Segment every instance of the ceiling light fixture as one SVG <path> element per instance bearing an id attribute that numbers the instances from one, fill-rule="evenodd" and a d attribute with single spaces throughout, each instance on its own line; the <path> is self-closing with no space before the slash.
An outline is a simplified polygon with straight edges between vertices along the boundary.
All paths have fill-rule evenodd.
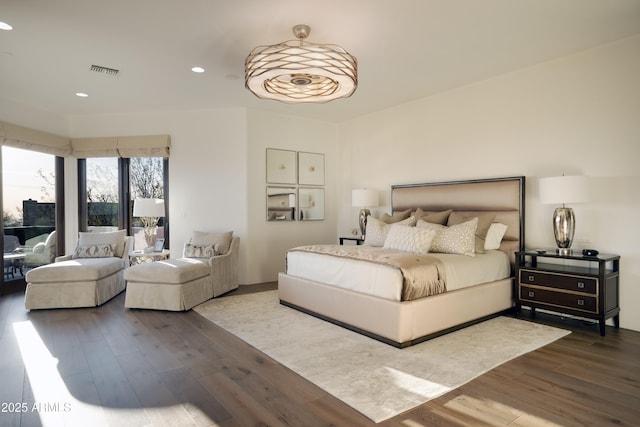
<path id="1" fill-rule="evenodd" d="M 335 45 L 316 44 L 305 41 L 311 31 L 308 25 L 296 25 L 292 28 L 297 40 L 290 40 L 275 45 L 255 47 L 245 60 L 245 87 L 260 98 L 272 99 L 288 103 L 323 103 L 339 98 L 352 96 L 357 87 L 357 59 L 340 47 Z"/>
<path id="2" fill-rule="evenodd" d="M 78 97 L 85 98 L 89 96 L 88 94 L 81 92 L 77 92 L 75 95 Z"/>
<path id="3" fill-rule="evenodd" d="M 204 73 L 205 71 L 205 69 L 201 67 L 196 66 L 191 69 L 193 73 Z"/>
<path id="4" fill-rule="evenodd" d="M 13 30 L 13 27 L 9 24 L 4 22 L 0 22 L 0 30 L 4 30 L 9 31 Z"/>

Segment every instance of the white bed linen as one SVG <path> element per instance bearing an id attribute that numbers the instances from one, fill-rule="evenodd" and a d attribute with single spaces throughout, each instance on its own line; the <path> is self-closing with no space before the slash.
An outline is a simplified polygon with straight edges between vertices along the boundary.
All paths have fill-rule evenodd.
<path id="1" fill-rule="evenodd" d="M 398 269 L 385 265 L 309 252 L 293 251 L 287 253 L 287 274 L 312 280 L 395 301 L 400 301 L 402 293 L 402 274 Z M 507 255 L 503 252 L 496 250 L 492 250 L 472 257 L 461 255 L 430 253 L 444 261 L 447 280 L 447 290 L 450 291 L 482 283 L 490 282 L 510 277 L 510 263 Z"/>

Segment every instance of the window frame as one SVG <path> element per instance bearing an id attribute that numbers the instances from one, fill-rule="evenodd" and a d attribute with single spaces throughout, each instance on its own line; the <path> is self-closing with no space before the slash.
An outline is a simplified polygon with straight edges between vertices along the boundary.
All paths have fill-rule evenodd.
<path id="1" fill-rule="evenodd" d="M 65 199 L 64 188 L 65 178 L 64 180 L 65 170 L 64 165 L 65 161 L 64 157 L 54 155 L 55 185 L 55 219 L 56 241 L 56 254 L 63 254 L 65 249 Z M 5 281 L 5 276 L 3 271 L 0 289 L 0 295 L 5 295 L 13 293 L 22 292 L 26 291 L 26 282 L 25 277 L 13 280 Z M 2 178 L 3 173 L 0 173 L 0 209 L 4 212 L 4 182 Z M 0 221 L 0 244 L 4 245 L 4 221 Z M 2 150 L 0 145 L 0 171 L 2 168 Z M 27 150 L 36 153 L 41 153 L 41 151 L 35 150 Z"/>
<path id="2" fill-rule="evenodd" d="M 133 208 L 131 199 L 130 178 L 130 158 L 118 158 L 118 228 L 127 230 L 127 235 L 131 235 L 132 231 L 132 220 L 131 213 Z M 78 175 L 78 207 L 79 231 L 88 231 L 87 182 L 86 158 L 80 158 L 77 163 Z M 169 180 L 169 161 L 168 157 L 163 157 L 163 185 L 165 205 L 165 215 L 163 220 L 164 234 L 167 250 L 169 247 Z"/>

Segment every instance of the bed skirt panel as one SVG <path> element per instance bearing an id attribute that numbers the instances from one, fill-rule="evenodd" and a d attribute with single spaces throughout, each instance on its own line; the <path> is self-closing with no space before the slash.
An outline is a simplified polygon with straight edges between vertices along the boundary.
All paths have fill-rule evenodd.
<path id="1" fill-rule="evenodd" d="M 280 272 L 278 283 L 279 298 L 282 303 L 298 308 L 393 345 L 403 347 L 417 343 L 429 337 L 509 309 L 513 306 L 511 278 L 475 286 L 417 300 L 401 302 L 392 301 L 285 274 Z"/>

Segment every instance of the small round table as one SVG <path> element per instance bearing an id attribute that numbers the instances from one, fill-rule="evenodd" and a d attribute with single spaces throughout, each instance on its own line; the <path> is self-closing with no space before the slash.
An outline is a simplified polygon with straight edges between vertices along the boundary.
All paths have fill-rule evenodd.
<path id="1" fill-rule="evenodd" d="M 144 252 L 140 250 L 133 251 L 129 253 L 129 259 L 130 265 L 142 264 L 143 263 L 169 259 L 170 251 L 166 249 L 160 252 Z"/>

